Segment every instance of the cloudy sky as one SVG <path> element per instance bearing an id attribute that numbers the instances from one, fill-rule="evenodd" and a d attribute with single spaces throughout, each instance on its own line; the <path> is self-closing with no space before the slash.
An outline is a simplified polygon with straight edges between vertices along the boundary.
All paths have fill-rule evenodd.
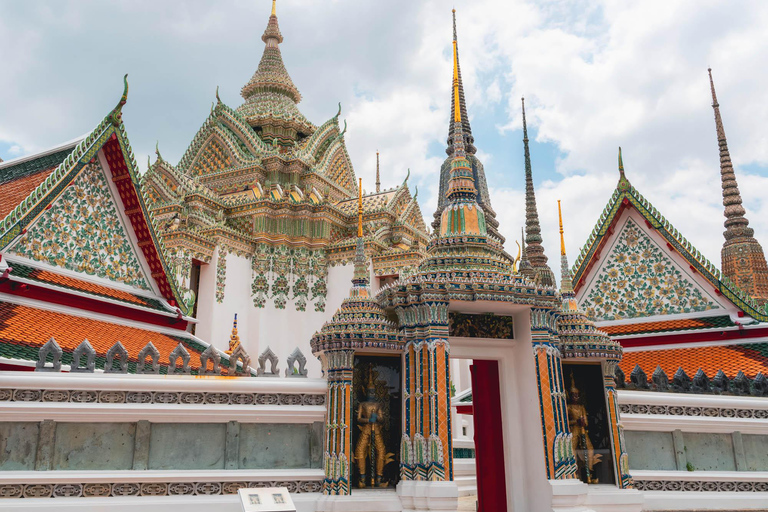
<path id="1" fill-rule="evenodd" d="M 627 177 L 668 219 L 717 265 L 723 238 L 718 154 L 706 69 L 712 66 L 730 147 L 748 216 L 759 240 L 768 245 L 768 90 L 763 79 L 768 72 L 768 2 L 759 1 L 468 0 L 444 1 L 278 0 L 278 17 L 285 40 L 281 48 L 288 70 L 304 97 L 299 108 L 317 125 L 334 115 L 340 101 L 348 127 L 346 139 L 355 169 L 368 189 L 373 188 L 376 150 L 381 152 L 384 186 L 398 185 L 410 167 L 424 215 L 430 219 L 436 205 L 437 179 L 448 127 L 451 74 L 451 7 L 457 8 L 461 64 L 473 132 L 488 178 L 492 201 L 512 253 L 524 216 L 520 97 L 525 95 L 537 196 L 546 250 L 557 270 L 557 199 L 563 200 L 569 256 L 573 262 L 616 185 L 618 146 L 622 146 Z M 217 84 L 223 101 L 234 108 L 242 102 L 239 92 L 256 68 L 264 46 L 260 39 L 270 11 L 270 0 L 190 1 L 0 1 L 0 158 L 9 159 L 38 151 L 90 131 L 120 98 L 122 74 L 129 73 L 130 93 L 123 117 L 142 171 L 158 140 L 163 158 L 176 163 L 209 112 Z"/>

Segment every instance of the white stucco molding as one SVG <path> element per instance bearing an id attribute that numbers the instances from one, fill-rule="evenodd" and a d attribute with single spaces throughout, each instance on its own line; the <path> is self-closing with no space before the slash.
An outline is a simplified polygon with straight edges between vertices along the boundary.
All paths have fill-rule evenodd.
<path id="1" fill-rule="evenodd" d="M 135 482 L 199 482 L 204 481 L 235 482 L 244 481 L 248 482 L 261 481 L 319 481 L 324 479 L 324 469 L 240 469 L 238 470 L 146 470 L 138 471 L 128 470 L 106 471 L 95 470 L 89 471 L 73 471 L 67 470 L 55 471 L 16 471 L 0 472 L 0 484 L 65 483 L 85 483 L 108 482 L 112 483 Z"/>
<path id="2" fill-rule="evenodd" d="M 677 393 L 618 390 L 618 399 L 621 409 L 621 421 L 625 429 L 632 431 L 673 431 L 678 429 L 687 432 L 716 433 L 730 433 L 736 431 L 751 434 L 768 434 L 768 398 L 713 395 L 700 395 Z"/>
<path id="3" fill-rule="evenodd" d="M 317 394 L 326 394 L 327 386 L 325 379 L 304 379 L 204 376 L 174 375 L 110 374 L 99 373 L 89 374 L 85 373 L 79 374 L 43 372 L 0 372 L 0 388 L 13 389 L 37 389 L 142 391 L 254 393 Z"/>
<path id="4" fill-rule="evenodd" d="M 126 404 L 32 402 L 0 402 L 0 416 L 5 421 L 34 422 L 48 419 L 61 422 L 131 422 L 145 420 L 155 423 L 225 423 L 229 421 L 237 421 L 245 423 L 309 423 L 324 421 L 326 409 L 323 405 L 314 406 L 306 405 L 229 405 L 207 404 Z"/>

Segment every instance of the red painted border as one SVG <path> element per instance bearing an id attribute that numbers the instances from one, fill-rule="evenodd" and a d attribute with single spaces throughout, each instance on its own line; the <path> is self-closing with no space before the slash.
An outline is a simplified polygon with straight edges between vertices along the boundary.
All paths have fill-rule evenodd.
<path id="1" fill-rule="evenodd" d="M 632 339 L 612 338 L 626 348 L 633 347 L 645 347 L 671 345 L 699 342 L 728 341 L 738 340 L 745 341 L 755 338 L 768 336 L 768 327 L 763 328 L 747 329 L 738 329 L 709 332 L 691 332 L 663 335 L 664 334 Z"/>
<path id="2" fill-rule="evenodd" d="M 458 406 L 455 406 L 457 414 L 473 415 L 474 413 L 474 409 L 473 405 L 456 405 Z"/>
<path id="3" fill-rule="evenodd" d="M 116 134 L 113 134 L 102 148 L 112 174 L 112 179 L 116 186 L 123 204 L 124 212 L 130 221 L 139 245 L 152 272 L 152 277 L 157 284 L 162 295 L 175 307 L 176 303 L 175 296 L 164 266 L 162 256 L 159 252 L 151 233 L 148 220 L 145 215 L 142 203 L 130 173 Z"/>
<path id="4" fill-rule="evenodd" d="M 20 297 L 32 299 L 112 316 L 164 327 L 168 327 L 182 331 L 187 329 L 188 321 L 168 317 L 115 304 L 104 302 L 96 299 L 70 294 L 63 291 L 54 290 L 31 284 L 22 284 L 8 280 L 0 282 L 0 292 Z"/>

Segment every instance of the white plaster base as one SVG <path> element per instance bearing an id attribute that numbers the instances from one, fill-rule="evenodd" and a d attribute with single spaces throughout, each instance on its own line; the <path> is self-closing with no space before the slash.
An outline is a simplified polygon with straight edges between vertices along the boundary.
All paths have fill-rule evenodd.
<path id="1" fill-rule="evenodd" d="M 620 489 L 612 485 L 587 485 L 577 480 L 550 480 L 552 491 L 552 512 L 640 512 L 644 510 L 644 497 L 642 493 L 633 489 Z"/>
<path id="2" fill-rule="evenodd" d="M 671 510 L 678 511 L 763 511 L 768 510 L 768 493 L 761 492 L 653 492 L 643 492 L 645 502 L 644 511 L 667 511 Z"/>
<path id="3" fill-rule="evenodd" d="M 448 511 L 455 512 L 458 508 L 458 486 L 454 481 L 444 482 L 418 481 L 401 481 L 397 487 L 397 493 L 400 497 L 402 505 L 402 512 L 431 511 Z"/>
<path id="4" fill-rule="evenodd" d="M 4 511 L 21 512 L 51 512 L 55 511 L 72 512 L 167 512 L 173 508 L 187 512 L 242 512 L 242 507 L 238 495 L 195 496 L 126 497 L 116 498 L 42 498 L 0 499 L 0 509 Z M 314 512 L 316 503 L 320 495 L 316 493 L 292 494 L 291 496 L 298 512 Z"/>
<path id="5" fill-rule="evenodd" d="M 400 512 L 402 509 L 401 501 L 397 493 L 394 489 L 361 489 L 357 490 L 353 489 L 351 495 L 347 496 L 341 496 L 335 495 L 329 496 L 323 495 L 317 500 L 316 511 L 319 512 Z"/>

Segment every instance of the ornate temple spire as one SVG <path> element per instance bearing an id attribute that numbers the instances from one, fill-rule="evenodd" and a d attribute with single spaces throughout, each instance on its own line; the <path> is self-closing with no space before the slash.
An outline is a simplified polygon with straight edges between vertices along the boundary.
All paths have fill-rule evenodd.
<path id="1" fill-rule="evenodd" d="M 562 295 L 569 294 L 573 294 L 574 292 L 570 268 L 568 264 L 565 246 L 564 235 L 561 206 L 561 202 L 559 199 L 558 202 L 559 227 L 561 248 L 561 283 L 560 292 Z"/>
<path id="2" fill-rule="evenodd" d="M 521 259 L 518 268 L 518 273 L 522 275 L 531 279 L 535 279 L 535 271 L 534 271 L 527 254 L 527 248 L 526 246 L 524 229 L 525 228 L 521 227 Z"/>
<path id="3" fill-rule="evenodd" d="M 723 274 L 734 282 L 742 289 L 762 304 L 768 302 L 768 266 L 762 248 L 757 240 L 753 238 L 754 230 L 748 226 L 749 222 L 746 216 L 731 159 L 727 143 L 712 75 L 712 68 L 708 69 L 720 157 L 720 167 L 725 221 L 724 244 L 721 251 L 722 268 Z"/>
<path id="4" fill-rule="evenodd" d="M 453 114 L 454 128 L 454 149 L 447 195 L 448 201 L 454 204 L 459 203 L 473 204 L 477 209 L 477 190 L 475 186 L 471 165 L 467 158 L 463 133 L 462 116 L 460 105 L 459 86 L 460 88 L 458 61 L 457 41 L 453 39 L 453 50 L 454 70 L 453 74 L 454 104 Z M 484 220 L 481 225 L 477 226 L 478 232 L 486 233 Z"/>
<path id="5" fill-rule="evenodd" d="M 376 156 L 376 193 L 380 193 L 380 175 L 379 156 L 379 152 L 377 149 Z"/>
<path id="6" fill-rule="evenodd" d="M 436 231 L 427 248 L 428 256 L 420 265 L 420 269 L 440 270 L 473 268 L 478 271 L 484 270 L 506 274 L 511 270 L 512 262 L 504 255 L 500 242 L 488 233 L 485 211 L 478 203 L 478 190 L 476 186 L 475 175 L 466 151 L 462 113 L 460 105 L 457 41 L 453 39 L 453 58 L 454 64 L 453 75 L 454 105 L 452 120 L 454 125 L 453 156 L 444 163 L 441 169 L 441 197 L 438 205 L 439 217 L 436 213 Z"/>
<path id="7" fill-rule="evenodd" d="M 358 219 L 357 232 L 356 249 L 354 259 L 353 290 L 363 288 L 367 289 L 369 282 L 368 264 L 364 249 L 363 230 L 362 178 L 359 179 L 358 202 Z"/>
<path id="8" fill-rule="evenodd" d="M 522 98 L 522 114 L 523 118 L 525 171 L 526 189 L 525 203 L 526 207 L 526 234 L 525 241 L 528 246 L 527 251 L 528 257 L 541 283 L 548 286 L 555 286 L 555 280 L 551 269 L 547 264 L 548 259 L 544 252 L 542 242 L 541 229 L 537 209 L 532 174 L 532 170 L 529 147 L 529 141 L 527 133 L 527 127 L 524 104 L 524 98 Z"/>
<path id="9" fill-rule="evenodd" d="M 454 119 L 458 109 L 462 122 L 463 139 L 465 146 L 465 151 L 469 154 L 475 154 L 476 150 L 467 113 L 466 105 L 460 69 L 458 62 L 458 49 L 456 23 L 456 12 L 454 8 L 452 11 L 453 21 L 453 38 L 455 67 L 458 75 L 458 88 L 452 88 L 451 115 L 451 121 L 449 124 L 446 153 L 451 156 L 454 150 L 454 144 L 455 124 Z"/>
<path id="10" fill-rule="evenodd" d="M 476 191 L 476 201 L 483 210 L 488 232 L 503 244 L 505 239 L 498 230 L 499 224 L 491 204 L 483 165 L 475 155 L 476 151 L 467 113 L 458 54 L 458 45 L 456 29 L 456 16 L 454 8 L 453 13 L 453 23 L 454 73 L 457 77 L 458 87 L 452 87 L 451 100 L 451 112 L 446 153 L 449 155 L 442 164 L 440 172 L 440 182 L 438 198 L 438 206 L 434 214 L 434 220 L 432 226 L 435 232 L 439 232 L 441 228 L 441 216 L 445 206 L 451 170 L 451 163 L 455 150 L 456 119 L 458 111 L 461 122 L 462 140 L 466 157 L 470 165 Z"/>
<path id="11" fill-rule="evenodd" d="M 265 44 L 265 49 L 257 70 L 247 84 L 243 87 L 241 94 L 244 99 L 248 99 L 253 94 L 266 90 L 271 90 L 290 97 L 296 103 L 300 102 L 301 96 L 291 79 L 284 65 L 278 45 L 283 42 L 283 37 L 280 31 L 274 3 L 273 10 L 261 39 Z"/>
<path id="12" fill-rule="evenodd" d="M 301 101 L 301 95 L 289 75 L 283 61 L 279 45 L 283 41 L 273 1 L 272 11 L 261 39 L 265 44 L 263 54 L 256 71 L 240 92 L 246 102 L 237 109 L 247 120 L 251 126 L 263 128 L 265 138 L 276 139 L 282 143 L 289 143 L 295 140 L 298 134 L 310 134 L 316 129 L 299 111 L 296 105 Z"/>
<path id="13" fill-rule="evenodd" d="M 749 222 L 745 215 L 745 210 L 742 205 L 742 201 L 731 160 L 720 112 L 712 76 L 711 68 L 708 68 L 716 127 L 717 137 L 719 147 L 723 202 L 725 208 L 724 213 L 726 220 L 724 224 L 726 228 L 724 236 L 727 241 L 737 237 L 753 237 L 753 229 L 748 227 Z"/>

